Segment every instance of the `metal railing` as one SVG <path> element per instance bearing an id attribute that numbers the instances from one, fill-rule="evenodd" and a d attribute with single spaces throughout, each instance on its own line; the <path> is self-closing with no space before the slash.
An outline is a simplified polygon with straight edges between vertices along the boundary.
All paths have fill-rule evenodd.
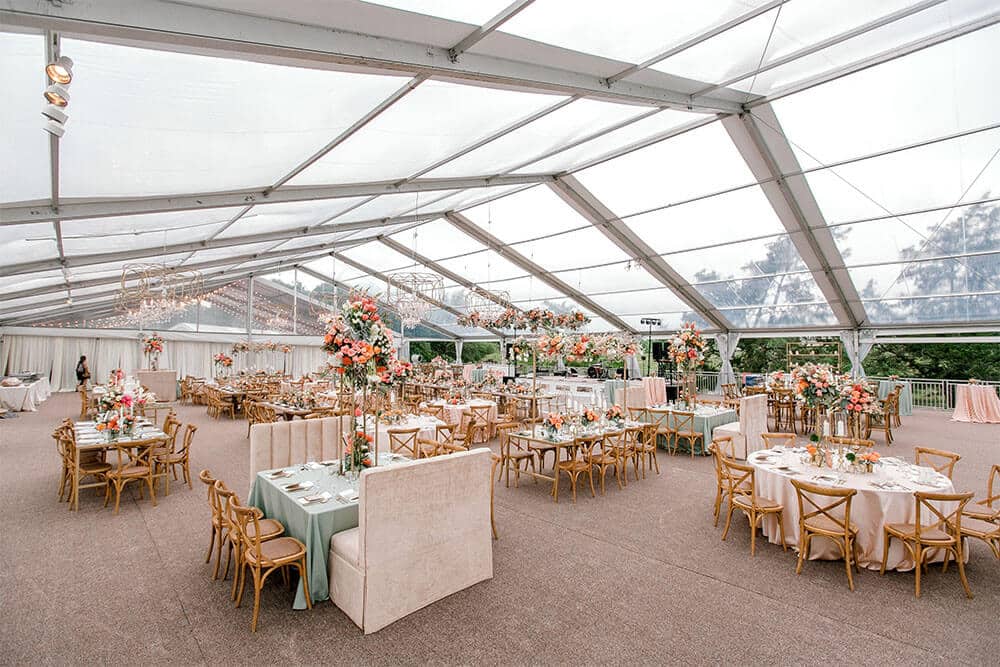
<path id="1" fill-rule="evenodd" d="M 955 386 L 968 384 L 968 380 L 938 379 L 899 377 L 895 380 L 910 384 L 913 407 L 944 410 L 953 410 L 955 406 Z M 717 393 L 718 380 L 719 372 L 698 372 L 697 377 L 697 385 L 699 393 L 712 394 Z M 992 387 L 1000 392 L 1000 381 L 994 380 L 980 380 L 980 384 Z M 888 376 L 867 376 L 867 380 L 877 385 L 879 381 L 889 381 Z"/>

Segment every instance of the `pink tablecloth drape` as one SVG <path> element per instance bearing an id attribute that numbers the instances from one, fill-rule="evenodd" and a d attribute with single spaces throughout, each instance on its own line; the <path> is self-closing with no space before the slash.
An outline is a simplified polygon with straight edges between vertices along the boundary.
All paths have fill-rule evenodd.
<path id="1" fill-rule="evenodd" d="M 666 402 L 665 379 L 658 377 L 643 377 L 642 384 L 645 391 L 646 401 L 646 406 L 661 405 Z"/>
<path id="2" fill-rule="evenodd" d="M 955 390 L 955 409 L 952 417 L 953 421 L 981 423 L 1000 423 L 1000 400 L 994 387 L 989 385 L 956 385 Z"/>

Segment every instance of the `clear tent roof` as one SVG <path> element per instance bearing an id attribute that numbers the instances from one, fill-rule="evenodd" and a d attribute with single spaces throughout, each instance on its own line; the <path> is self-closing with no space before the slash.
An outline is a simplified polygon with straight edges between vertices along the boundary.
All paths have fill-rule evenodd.
<path id="1" fill-rule="evenodd" d="M 35 2 L 12 0 L 0 35 L 0 239 L 8 253 L 0 269 L 0 325 L 66 322 L 113 315 L 124 264 L 141 260 L 198 272 L 213 286 L 302 267 L 311 291 L 330 284 L 384 293 L 387 275 L 404 270 L 437 274 L 444 284 L 444 304 L 427 314 L 428 334 L 491 338 L 495 332 L 458 326 L 473 285 L 526 309 L 581 310 L 593 318 L 589 329 L 646 331 L 641 318 L 659 318 L 661 334 L 691 319 L 714 331 L 802 332 L 900 325 L 1000 326 L 1000 92 L 1000 11 L 992 0 L 751 1 L 684 4 L 626 0 L 614 4 L 557 0 L 460 2 L 456 0 L 272 4 L 259 0 L 172 3 L 137 0 L 136 12 L 70 4 L 39 11 Z M 42 130 L 43 65 L 56 50 L 75 60 L 65 135 L 57 140 Z M 343 44 L 322 45 L 329 28 L 339 30 Z M 184 45 L 169 38 L 183 29 Z"/>

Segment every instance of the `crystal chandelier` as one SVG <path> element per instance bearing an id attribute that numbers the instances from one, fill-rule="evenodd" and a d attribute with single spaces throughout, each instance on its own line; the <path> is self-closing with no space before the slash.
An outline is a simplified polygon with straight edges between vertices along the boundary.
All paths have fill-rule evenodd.
<path id="1" fill-rule="evenodd" d="M 116 299 L 116 307 L 126 322 L 139 325 L 160 323 L 168 320 L 183 312 L 196 302 L 203 291 L 203 282 L 201 274 L 196 271 L 182 271 L 173 269 L 164 264 L 152 263 L 132 263 L 123 266 L 120 289 Z"/>

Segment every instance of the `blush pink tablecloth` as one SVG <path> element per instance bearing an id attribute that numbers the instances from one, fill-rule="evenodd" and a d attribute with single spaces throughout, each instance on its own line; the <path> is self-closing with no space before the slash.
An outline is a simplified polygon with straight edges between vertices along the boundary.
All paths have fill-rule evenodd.
<path id="1" fill-rule="evenodd" d="M 858 530 L 858 561 L 860 566 L 869 569 L 878 569 L 881 563 L 884 545 L 883 526 L 887 523 L 902 523 L 915 521 L 914 490 L 953 493 L 955 488 L 946 477 L 935 474 L 934 479 L 940 484 L 936 487 L 915 484 L 910 474 L 915 468 L 904 464 L 900 469 L 885 462 L 874 474 L 837 473 L 846 480 L 840 488 L 855 488 L 858 492 L 852 499 L 851 522 Z M 817 474 L 831 474 L 829 468 L 818 469 L 799 463 L 800 456 L 787 452 L 767 460 L 768 450 L 756 452 L 748 456 L 748 463 L 756 469 L 757 494 L 784 505 L 783 520 L 785 540 L 790 547 L 797 548 L 799 541 L 798 508 L 796 492 L 790 481 L 792 476 L 814 483 L 810 478 Z M 901 570 L 913 570 L 913 559 L 898 539 L 892 539 L 886 569 Z M 840 560 L 843 556 L 835 543 L 828 539 L 814 538 L 810 548 L 809 560 Z M 767 515 L 763 522 L 763 532 L 772 544 L 781 544 L 776 515 Z M 888 479 L 897 480 L 906 487 L 889 490 L 878 488 L 873 484 Z M 747 520 L 738 512 L 733 518 L 733 525 L 737 527 L 741 519 L 745 530 Z M 773 466 L 780 464 L 794 468 L 794 473 L 775 470 Z M 953 503 L 939 504 L 943 512 L 954 511 Z M 936 554 L 929 559 L 935 563 L 943 559 L 943 554 Z"/>
<path id="2" fill-rule="evenodd" d="M 970 384 L 955 386 L 955 409 L 952 417 L 953 421 L 980 423 L 1000 423 L 1000 400 L 994 387 L 989 385 L 975 385 Z"/>
<path id="3" fill-rule="evenodd" d="M 646 394 L 646 406 L 661 405 L 666 403 L 666 399 L 665 382 L 664 378 L 656 377 L 643 377 L 642 384 Z"/>

